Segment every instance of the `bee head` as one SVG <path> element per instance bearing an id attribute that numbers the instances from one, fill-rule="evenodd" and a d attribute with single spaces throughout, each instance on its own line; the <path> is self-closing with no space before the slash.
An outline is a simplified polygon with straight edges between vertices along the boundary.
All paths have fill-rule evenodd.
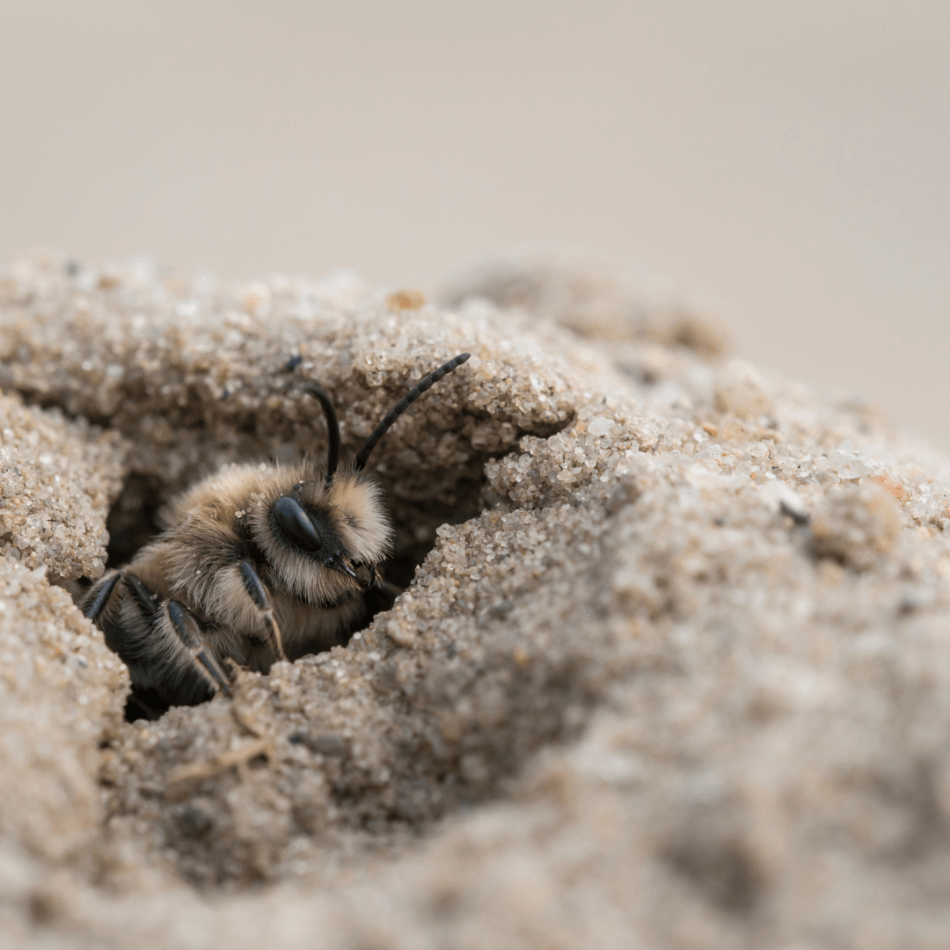
<path id="1" fill-rule="evenodd" d="M 320 402 L 328 428 L 327 466 L 320 474 L 305 468 L 294 474 L 287 472 L 285 485 L 276 486 L 263 506 L 255 533 L 270 562 L 278 567 L 283 578 L 297 579 L 291 585 L 305 600 L 332 599 L 333 592 L 356 586 L 365 590 L 376 583 L 376 566 L 391 552 L 392 530 L 378 487 L 362 474 L 370 454 L 386 432 L 410 405 L 439 380 L 470 358 L 464 352 L 418 382 L 393 408 L 377 426 L 355 456 L 352 467 L 340 468 L 340 431 L 332 399 L 319 387 L 307 383 L 307 391 Z M 299 475 L 300 481 L 289 481 Z"/>
<path id="2" fill-rule="evenodd" d="M 391 527 L 383 506 L 378 487 L 356 473 L 340 472 L 328 483 L 318 480 L 299 482 L 273 500 L 268 511 L 269 537 L 289 555 L 349 578 L 364 589 L 372 586 L 376 578 L 375 567 L 389 552 L 391 541 Z"/>

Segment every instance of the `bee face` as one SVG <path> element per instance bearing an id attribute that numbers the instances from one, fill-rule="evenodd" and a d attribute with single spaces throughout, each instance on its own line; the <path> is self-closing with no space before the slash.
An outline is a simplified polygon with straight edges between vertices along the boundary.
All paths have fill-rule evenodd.
<path id="1" fill-rule="evenodd" d="M 391 551 L 392 530 L 378 487 L 358 473 L 338 471 L 330 483 L 312 476 L 295 479 L 295 472 L 287 472 L 285 477 L 268 479 L 260 501 L 249 513 L 248 525 L 251 535 L 272 568 L 296 596 L 315 607 L 335 603 L 348 592 L 363 591 L 371 585 L 376 567 Z"/>

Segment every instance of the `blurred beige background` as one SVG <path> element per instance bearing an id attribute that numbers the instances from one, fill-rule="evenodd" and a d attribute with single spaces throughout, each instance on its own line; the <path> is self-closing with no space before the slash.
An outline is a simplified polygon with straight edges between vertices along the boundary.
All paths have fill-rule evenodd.
<path id="1" fill-rule="evenodd" d="M 950 263 L 950 3 L 847 0 L 645 2 L 556 0 L 356 2 L 174 2 L 10 0 L 0 5 L 0 257 L 42 246 L 61 248 L 90 263 L 145 253 L 172 267 L 250 277 L 278 270 L 318 274 L 344 265 L 378 284 L 427 287 L 473 260 L 515 244 L 565 248 L 659 276 L 716 309 L 734 326 L 743 355 L 833 393 L 862 393 L 906 427 L 949 449 Z"/>

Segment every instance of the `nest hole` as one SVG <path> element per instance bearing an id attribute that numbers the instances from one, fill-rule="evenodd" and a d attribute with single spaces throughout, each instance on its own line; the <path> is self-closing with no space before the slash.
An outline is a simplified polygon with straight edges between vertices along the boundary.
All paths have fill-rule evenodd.
<path id="1" fill-rule="evenodd" d="M 444 525 L 460 524 L 478 515 L 483 507 L 483 472 L 487 456 L 477 462 L 477 476 L 463 473 L 432 473 L 432 484 L 438 485 L 438 498 L 408 492 L 397 482 L 383 486 L 395 533 L 392 555 L 381 565 L 380 574 L 388 583 L 366 594 L 367 611 L 363 621 L 349 632 L 347 643 L 354 634 L 368 626 L 376 615 L 392 608 L 399 593 L 410 586 L 416 571 L 435 544 L 438 528 Z M 109 538 L 106 569 L 119 568 L 129 563 L 139 551 L 162 532 L 161 509 L 174 496 L 157 476 L 149 473 L 132 472 L 126 479 L 119 496 L 111 508 L 107 518 Z M 128 722 L 144 719 L 156 720 L 168 710 L 169 704 L 155 691 L 134 688 L 126 704 L 125 717 Z"/>

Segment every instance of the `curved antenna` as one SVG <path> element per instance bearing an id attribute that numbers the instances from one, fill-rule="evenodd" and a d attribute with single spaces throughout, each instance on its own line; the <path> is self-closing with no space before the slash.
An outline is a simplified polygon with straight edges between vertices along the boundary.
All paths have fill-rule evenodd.
<path id="1" fill-rule="evenodd" d="M 371 453 L 382 437 L 408 407 L 434 384 L 468 360 L 472 354 L 462 353 L 446 363 L 417 383 L 393 408 L 378 425 L 358 452 L 354 462 L 354 469 L 358 471 L 364 468 Z"/>
<path id="2" fill-rule="evenodd" d="M 326 483 L 329 484 L 338 466 L 340 453 L 340 432 L 337 418 L 333 404 L 328 394 L 314 384 L 310 383 L 305 386 L 306 390 L 320 402 L 325 416 L 328 432 L 328 441 Z"/>

